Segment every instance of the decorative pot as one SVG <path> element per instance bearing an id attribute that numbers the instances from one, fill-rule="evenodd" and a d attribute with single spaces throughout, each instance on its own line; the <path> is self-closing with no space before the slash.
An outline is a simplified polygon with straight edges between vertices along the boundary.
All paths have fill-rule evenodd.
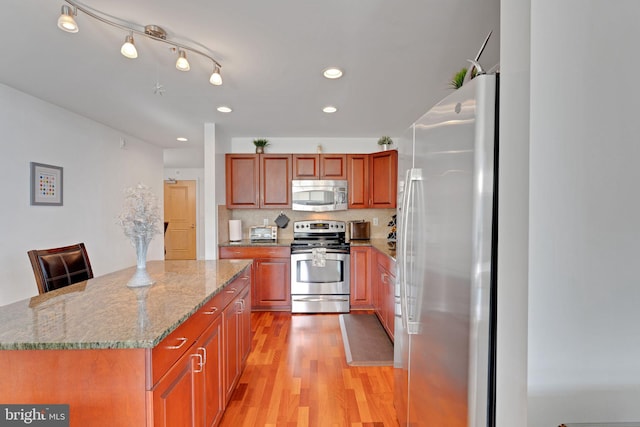
<path id="1" fill-rule="evenodd" d="M 264 147 L 262 146 L 256 146 L 256 149 L 255 150 L 256 154 L 260 154 L 264 153 Z"/>
<path id="2" fill-rule="evenodd" d="M 136 249 L 137 263 L 136 272 L 126 285 L 130 287 L 135 287 L 148 286 L 154 283 L 153 279 L 148 274 L 146 267 L 146 260 L 148 247 L 150 240 L 143 237 L 135 237 L 134 245 Z"/>
<path id="3" fill-rule="evenodd" d="M 383 151 L 387 151 L 389 147 L 389 144 L 381 144 L 382 149 Z"/>

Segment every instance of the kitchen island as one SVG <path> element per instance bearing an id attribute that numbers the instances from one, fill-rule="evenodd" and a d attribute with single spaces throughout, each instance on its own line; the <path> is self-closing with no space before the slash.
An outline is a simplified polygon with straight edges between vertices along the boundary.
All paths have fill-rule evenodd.
<path id="1" fill-rule="evenodd" d="M 251 260 L 219 260 L 215 261 L 156 261 L 148 263 L 147 270 L 156 283 L 150 287 L 130 288 L 125 285 L 135 270 L 135 266 L 0 308 L 0 404 L 69 404 L 70 426 L 90 426 L 214 425 L 218 422 L 240 375 L 250 347 L 250 306 Z"/>

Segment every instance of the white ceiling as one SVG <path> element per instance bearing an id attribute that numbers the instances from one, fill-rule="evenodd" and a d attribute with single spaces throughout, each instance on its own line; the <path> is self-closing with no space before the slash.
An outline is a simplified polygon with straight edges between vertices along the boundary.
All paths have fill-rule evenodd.
<path id="1" fill-rule="evenodd" d="M 499 0 L 198 0 L 182 1 L 160 0 L 87 0 L 80 3 L 140 27 L 151 23 L 163 27 L 170 38 L 209 52 L 222 65 L 223 87 L 208 84 L 212 64 L 191 53 L 191 71 L 186 73 L 175 70 L 175 54 L 165 45 L 137 35 L 138 60 L 125 59 L 118 51 L 127 33 L 95 20 L 80 12 L 76 19 L 81 30 L 75 34 L 64 33 L 55 26 L 63 0 L 12 0 L 3 2 L 3 23 L 0 34 L 4 41 L 0 71 L 0 82 L 159 146 L 169 148 L 202 146 L 204 122 L 215 122 L 223 137 L 372 137 L 401 134 L 415 119 L 449 92 L 448 82 L 456 71 L 467 65 L 466 59 L 474 57 L 489 30 L 494 32 L 479 62 L 488 69 L 499 61 Z M 333 81 L 322 78 L 322 69 L 334 64 L 344 69 L 344 78 Z M 228 115 L 215 111 L 218 105 L 229 105 L 235 110 Z M 327 115 L 320 110 L 327 104 L 335 105 L 339 112 Z M 165 87 L 164 96 L 153 94 L 157 81 Z M 177 136 L 188 137 L 189 143 L 176 142 Z"/>

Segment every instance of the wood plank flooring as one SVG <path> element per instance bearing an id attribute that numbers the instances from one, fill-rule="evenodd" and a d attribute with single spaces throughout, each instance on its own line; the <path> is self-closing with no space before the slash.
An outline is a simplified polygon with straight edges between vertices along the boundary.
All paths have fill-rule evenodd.
<path id="1" fill-rule="evenodd" d="M 346 426 L 375 427 L 398 426 L 393 405 L 393 367 L 351 367 L 346 364 L 338 314 L 304 315 L 281 312 L 253 312 L 251 318 L 253 335 L 251 352 L 240 382 L 219 425 L 225 427 L 250 426 Z"/>

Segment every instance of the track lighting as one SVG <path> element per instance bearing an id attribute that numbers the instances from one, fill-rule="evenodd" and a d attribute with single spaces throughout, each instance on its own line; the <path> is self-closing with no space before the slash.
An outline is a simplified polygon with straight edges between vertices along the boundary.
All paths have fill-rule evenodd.
<path id="1" fill-rule="evenodd" d="M 178 52 L 179 56 L 176 62 L 176 68 L 181 71 L 189 71 L 190 69 L 190 65 L 186 57 L 186 54 L 184 50 L 180 49 Z"/>
<path id="2" fill-rule="evenodd" d="M 134 44 L 134 40 L 132 34 L 131 34 L 127 36 L 126 35 L 125 41 L 121 48 L 121 54 L 126 57 L 130 59 L 134 59 L 137 58 L 138 54 L 137 55 L 137 50 Z"/>
<path id="3" fill-rule="evenodd" d="M 61 14 L 57 22 L 58 27 L 62 30 L 66 32 L 73 33 L 77 33 L 79 29 L 73 17 L 76 14 L 74 9 L 73 13 L 71 9 L 68 5 L 63 5 L 61 9 Z"/>
<path id="4" fill-rule="evenodd" d="M 64 0 L 68 5 L 63 5 L 61 9 L 61 14 L 58 20 L 58 26 L 61 30 L 72 33 L 78 32 L 78 27 L 73 16 L 77 16 L 79 11 L 94 19 L 103 23 L 120 29 L 128 32 L 124 43 L 121 48 L 121 52 L 125 57 L 133 59 L 137 57 L 137 51 L 134 41 L 133 34 L 149 38 L 158 42 L 170 45 L 173 51 L 177 51 L 179 56 L 176 62 L 176 68 L 181 71 L 189 71 L 190 65 L 187 59 L 187 51 L 194 54 L 199 55 L 209 60 L 213 63 L 213 71 L 209 80 L 212 85 L 222 85 L 221 66 L 212 56 L 200 49 L 178 42 L 168 39 L 165 30 L 158 26 L 152 25 L 141 26 L 132 24 L 123 24 L 124 20 L 106 14 L 89 7 L 79 4 L 72 0 Z"/>
<path id="5" fill-rule="evenodd" d="M 210 79 L 210 83 L 217 86 L 222 84 L 222 78 L 220 72 L 220 67 L 216 65 L 212 74 L 211 75 Z"/>

